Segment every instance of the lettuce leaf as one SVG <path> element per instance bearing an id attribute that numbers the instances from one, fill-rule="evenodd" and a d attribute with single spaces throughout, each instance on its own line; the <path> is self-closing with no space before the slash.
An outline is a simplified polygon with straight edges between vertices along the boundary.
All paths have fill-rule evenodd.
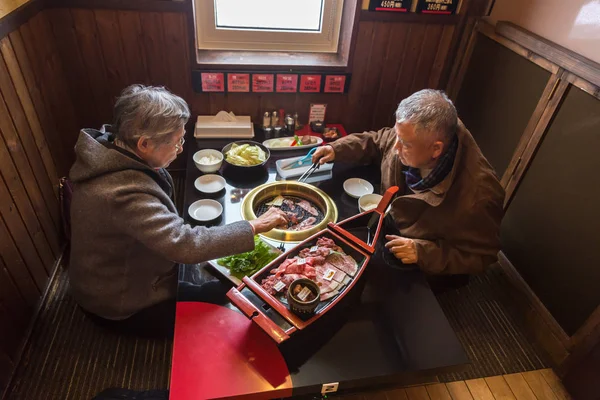
<path id="1" fill-rule="evenodd" d="M 254 238 L 255 247 L 252 251 L 235 255 L 225 257 L 217 260 L 218 264 L 230 269 L 231 274 L 239 278 L 250 275 L 262 268 L 277 257 L 279 254 L 267 245 L 256 235 Z"/>

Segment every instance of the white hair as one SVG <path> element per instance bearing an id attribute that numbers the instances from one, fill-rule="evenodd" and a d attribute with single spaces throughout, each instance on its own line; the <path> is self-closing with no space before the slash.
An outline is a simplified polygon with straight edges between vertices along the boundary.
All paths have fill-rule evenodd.
<path id="1" fill-rule="evenodd" d="M 432 134 L 441 139 L 446 143 L 450 141 L 456 133 L 458 122 L 457 112 L 452 102 L 443 91 L 431 89 L 424 89 L 415 93 L 401 101 L 395 113 L 397 122 L 401 123 L 408 122 L 414 124 L 416 134 Z"/>
<path id="2" fill-rule="evenodd" d="M 114 128 L 116 137 L 128 146 L 135 147 L 140 137 L 144 136 L 159 143 L 167 141 L 171 135 L 186 124 L 190 116 L 190 111 L 188 105 L 182 98 L 171 93 L 163 87 L 158 87 L 139 85 L 131 85 L 123 90 L 116 102 L 114 108 Z"/>

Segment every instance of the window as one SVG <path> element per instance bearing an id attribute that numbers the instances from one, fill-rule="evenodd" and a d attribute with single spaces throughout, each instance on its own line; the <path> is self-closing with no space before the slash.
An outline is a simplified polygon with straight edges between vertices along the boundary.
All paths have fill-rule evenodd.
<path id="1" fill-rule="evenodd" d="M 202 50 L 223 50 L 301 52 L 337 53 L 344 0 L 195 0 L 197 28 L 197 47 Z"/>

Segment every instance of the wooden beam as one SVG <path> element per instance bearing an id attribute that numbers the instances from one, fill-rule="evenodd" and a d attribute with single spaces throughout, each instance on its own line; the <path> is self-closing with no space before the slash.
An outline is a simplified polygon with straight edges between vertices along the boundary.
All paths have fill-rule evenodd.
<path id="1" fill-rule="evenodd" d="M 563 72 L 562 68 L 555 74 L 551 75 L 531 117 L 524 131 L 514 152 L 511 160 L 502 177 L 501 183 L 505 190 L 516 169 L 522 161 L 523 153 L 528 145 L 545 110 L 556 89 Z M 505 196 L 505 204 L 507 204 L 507 200 L 510 196 Z"/>
<path id="2" fill-rule="evenodd" d="M 600 100 L 600 86 L 595 85 L 590 82 L 585 80 L 570 72 L 566 72 L 564 77 L 568 82 L 584 91 L 589 94 Z"/>
<path id="3" fill-rule="evenodd" d="M 187 4 L 190 0 L 181 1 L 147 0 L 47 0 L 46 8 L 76 8 L 99 9 L 135 10 L 140 11 L 173 12 L 185 12 L 187 9 Z"/>
<path id="4" fill-rule="evenodd" d="M 360 13 L 360 20 L 363 21 L 389 22 L 404 23 L 443 24 L 457 24 L 460 19 L 460 15 L 446 15 L 424 14 L 411 13 L 381 12 L 362 10 Z"/>
<path id="5" fill-rule="evenodd" d="M 458 50 L 458 54 L 464 54 L 463 57 L 458 57 L 450 77 L 448 87 L 447 89 L 449 97 L 455 102 L 456 102 L 467 69 L 471 58 L 471 56 L 477 40 L 477 27 L 480 22 L 476 22 L 474 26 L 471 27 L 470 33 L 464 35 L 463 40 Z"/>
<path id="6" fill-rule="evenodd" d="M 525 322 L 531 333 L 548 353 L 556 365 L 560 365 L 565 360 L 568 355 L 569 337 L 554 318 L 505 255 L 501 250 L 498 255 L 498 262 L 512 284 L 524 297 L 527 303 L 526 307 L 522 307 L 523 313 L 519 316 Z"/>
<path id="7" fill-rule="evenodd" d="M 506 183 L 505 192 L 505 208 L 507 208 L 518 186 L 531 162 L 536 151 L 541 143 L 543 137 L 551 120 L 555 114 L 562 99 L 569 85 L 568 81 L 560 79 L 555 89 L 551 91 L 549 100 L 547 106 L 544 110 L 521 156 L 520 162 L 515 166 L 514 171 Z"/>
<path id="8" fill-rule="evenodd" d="M 532 62 L 554 74 L 559 70 L 559 65 L 534 52 L 518 43 L 506 38 L 498 33 L 491 24 L 480 20 L 477 26 L 479 32 L 498 43 L 522 56 Z"/>
<path id="9" fill-rule="evenodd" d="M 507 38 L 525 48 L 543 57 L 568 71 L 572 72 L 582 78 L 597 86 L 600 86 L 600 64 L 539 36 L 520 27 L 510 22 L 501 21 L 497 23 L 495 30 L 498 34 Z"/>
<path id="10" fill-rule="evenodd" d="M 45 8 L 46 0 L 30 0 L 29 2 L 24 4 L 4 17 L 0 19 L 0 38 L 4 37 L 16 29 Z"/>

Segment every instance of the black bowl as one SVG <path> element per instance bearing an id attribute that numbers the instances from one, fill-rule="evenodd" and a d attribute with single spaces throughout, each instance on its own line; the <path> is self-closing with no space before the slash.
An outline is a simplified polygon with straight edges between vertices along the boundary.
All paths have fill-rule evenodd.
<path id="1" fill-rule="evenodd" d="M 260 143 L 248 140 L 241 140 L 230 143 L 223 147 L 222 151 L 224 158 L 224 163 L 227 169 L 234 169 L 237 171 L 244 173 L 248 172 L 255 171 L 262 168 L 268 161 L 270 157 L 270 152 L 267 147 Z M 231 163 L 227 160 L 227 156 L 226 154 L 231 148 L 234 144 L 238 145 L 247 144 L 257 146 L 263 150 L 266 154 L 266 158 L 264 162 L 250 166 L 238 165 Z"/>
<path id="2" fill-rule="evenodd" d="M 299 315 L 309 315 L 313 313 L 320 301 L 320 287 L 313 281 L 306 278 L 301 278 L 293 281 L 289 286 L 287 292 L 287 296 L 288 304 L 293 312 Z M 298 284 L 305 286 L 315 295 L 314 299 L 307 301 L 303 301 L 297 298 L 293 293 L 293 289 Z"/>

